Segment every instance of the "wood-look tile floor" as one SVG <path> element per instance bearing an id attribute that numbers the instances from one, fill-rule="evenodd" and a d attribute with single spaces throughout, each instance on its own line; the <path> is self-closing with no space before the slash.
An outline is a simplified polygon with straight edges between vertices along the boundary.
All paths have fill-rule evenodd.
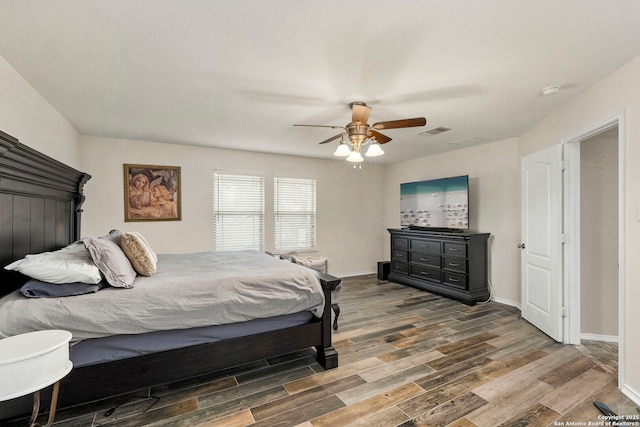
<path id="1" fill-rule="evenodd" d="M 587 346 L 565 346 L 557 343 L 520 318 L 518 309 L 492 302 L 470 307 L 449 299 L 401 285 L 379 280 L 373 275 L 344 279 L 340 297 L 342 310 L 339 329 L 334 334 L 334 344 L 339 353 L 339 368 L 325 372 L 314 360 L 312 350 L 286 355 L 165 387 L 58 412 L 55 426 L 248 426 L 455 426 L 544 426 L 572 422 L 601 421 L 592 401 L 600 400 L 612 407 L 634 404 L 617 389 L 617 362 L 611 354 L 615 347 L 603 352 L 590 352 Z M 109 417 L 104 413 L 117 406 Z"/>

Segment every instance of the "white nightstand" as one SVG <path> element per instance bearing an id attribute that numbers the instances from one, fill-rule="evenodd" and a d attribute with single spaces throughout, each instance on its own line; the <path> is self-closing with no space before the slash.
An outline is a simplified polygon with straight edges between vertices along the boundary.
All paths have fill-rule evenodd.
<path id="1" fill-rule="evenodd" d="M 59 381 L 71 371 L 73 365 L 69 358 L 69 342 L 73 334 L 62 330 L 45 330 L 18 335 L 0 340 L 0 401 L 10 400 L 34 392 L 34 404 L 30 424 L 35 427 L 40 405 L 40 390 L 54 384 L 50 410 L 47 426 L 51 424 L 55 416 L 59 387 Z"/>

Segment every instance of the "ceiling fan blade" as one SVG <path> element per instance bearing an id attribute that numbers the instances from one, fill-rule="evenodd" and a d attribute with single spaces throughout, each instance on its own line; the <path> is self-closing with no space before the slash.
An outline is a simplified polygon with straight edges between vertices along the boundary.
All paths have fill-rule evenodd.
<path id="1" fill-rule="evenodd" d="M 361 104 L 353 103 L 352 106 L 353 113 L 352 114 L 352 121 L 361 123 L 366 124 L 370 115 L 371 111 L 371 107 L 366 106 Z"/>
<path id="2" fill-rule="evenodd" d="M 393 139 L 389 137 L 374 130 L 370 130 L 367 134 L 367 137 L 375 137 L 376 142 L 379 144 L 384 144 L 392 140 Z"/>
<path id="3" fill-rule="evenodd" d="M 331 142 L 345 135 L 346 134 L 342 133 L 334 136 L 319 143 L 319 144 L 323 144 Z"/>
<path id="4" fill-rule="evenodd" d="M 293 124 L 293 126 L 302 127 L 320 127 L 338 129 L 344 129 L 346 132 L 346 128 L 344 126 L 330 125 L 322 125 L 302 124 Z"/>
<path id="5" fill-rule="evenodd" d="M 377 130 L 386 129 L 404 128 L 422 126 L 426 125 L 426 120 L 423 116 L 419 118 L 415 118 L 396 120 L 391 121 L 379 122 L 373 124 L 372 127 L 374 129 L 379 129 Z"/>

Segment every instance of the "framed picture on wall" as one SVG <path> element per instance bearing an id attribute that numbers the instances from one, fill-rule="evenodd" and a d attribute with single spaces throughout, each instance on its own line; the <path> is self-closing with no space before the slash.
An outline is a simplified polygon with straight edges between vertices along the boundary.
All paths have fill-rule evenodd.
<path id="1" fill-rule="evenodd" d="M 124 204 L 125 222 L 142 221 L 166 221 L 181 220 L 181 192 L 180 167 L 174 166 L 140 165 L 136 164 L 124 164 Z"/>

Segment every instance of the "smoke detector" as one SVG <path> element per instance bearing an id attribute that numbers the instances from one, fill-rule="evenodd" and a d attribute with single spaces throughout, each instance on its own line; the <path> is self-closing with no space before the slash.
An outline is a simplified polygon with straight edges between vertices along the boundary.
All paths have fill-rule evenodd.
<path id="1" fill-rule="evenodd" d="M 541 94 L 544 96 L 547 96 L 555 94 L 559 92 L 560 91 L 560 87 L 558 86 L 550 86 L 541 90 Z"/>

